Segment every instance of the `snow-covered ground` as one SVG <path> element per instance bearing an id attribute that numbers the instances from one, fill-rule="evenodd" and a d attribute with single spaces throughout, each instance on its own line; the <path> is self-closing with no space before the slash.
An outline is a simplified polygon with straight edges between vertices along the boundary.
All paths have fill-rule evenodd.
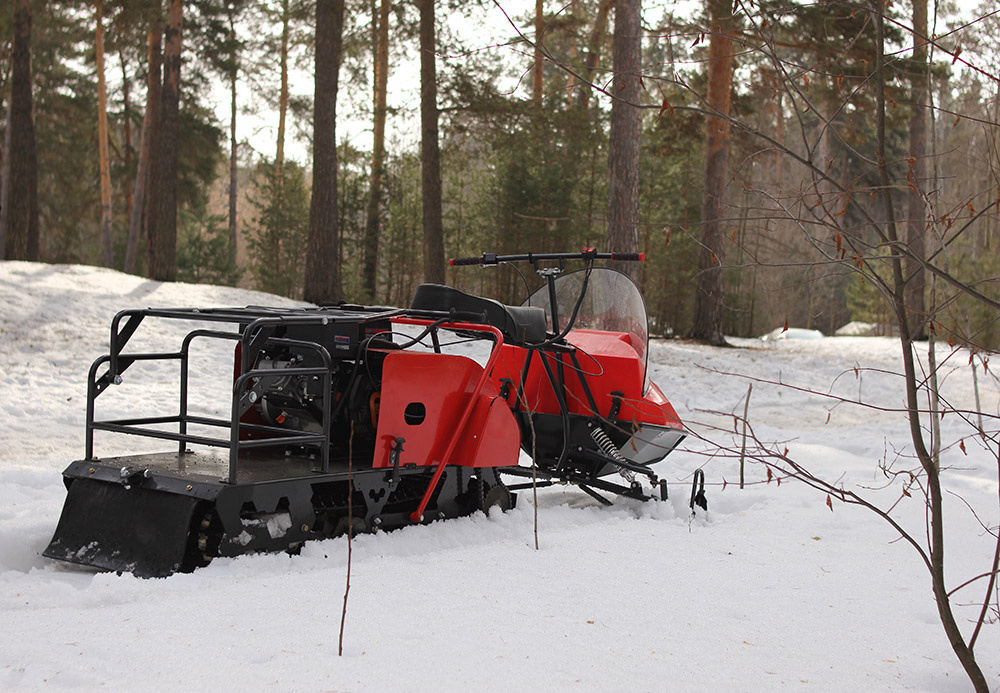
<path id="1" fill-rule="evenodd" d="M 531 493 L 521 492 L 517 509 L 361 537 L 355 540 L 344 657 L 336 656 L 348 545 L 344 539 L 308 544 L 299 556 L 267 555 L 218 560 L 193 574 L 146 581 L 52 562 L 40 556 L 55 527 L 65 494 L 59 472 L 83 453 L 86 369 L 107 347 L 109 319 L 123 307 L 292 304 L 284 299 L 222 287 L 164 284 L 92 267 L 1 262 L 0 275 L 0 689 L 31 689 L 385 691 L 402 690 L 966 691 L 971 688 L 940 627 L 926 571 L 914 550 L 870 512 L 836 502 L 796 481 L 769 482 L 762 464 L 747 466 L 748 488 L 737 488 L 737 464 L 694 436 L 658 467 L 673 491 L 667 503 L 598 505 L 578 489 L 542 489 L 537 496 L 541 550 L 534 551 Z M 695 432 L 714 442 L 739 445 L 732 415 L 741 416 L 750 376 L 755 377 L 749 419 L 757 436 L 785 449 L 808 468 L 887 507 L 900 499 L 901 481 L 888 487 L 879 461 L 909 466 L 897 343 L 888 339 L 846 337 L 772 342 L 733 340 L 738 349 L 714 349 L 681 341 L 655 342 L 650 353 L 651 374 Z M 995 532 L 998 525 L 997 450 L 985 448 L 961 416 L 947 416 L 942 423 L 948 496 L 947 561 L 950 588 L 989 569 L 993 543 L 969 509 Z M 944 393 L 955 408 L 972 409 L 975 401 L 968 353 L 942 349 Z M 986 625 L 975 650 L 992 688 L 1000 690 L 1000 624 Z M 129 390 L 126 382 L 108 405 L 132 412 L 166 396 L 167 387 Z M 1000 384 L 980 370 L 979 390 L 988 430 L 1000 428 Z M 924 512 L 916 489 L 893 513 L 919 540 L 924 534 Z M 687 506 L 691 474 L 701 466 L 708 477 L 709 512 L 693 516 Z M 228 362 L 205 353 L 198 365 L 206 379 L 222 383 L 232 375 Z M 98 439 L 98 454 L 120 453 L 157 443 L 106 436 Z M 872 402 L 883 409 L 862 408 L 775 384 L 780 383 Z M 985 585 L 982 580 L 954 595 L 956 604 L 981 604 Z M 968 605 L 957 612 L 964 629 L 979 610 Z M 204 411 L 222 411 L 226 405 L 202 399 Z"/>

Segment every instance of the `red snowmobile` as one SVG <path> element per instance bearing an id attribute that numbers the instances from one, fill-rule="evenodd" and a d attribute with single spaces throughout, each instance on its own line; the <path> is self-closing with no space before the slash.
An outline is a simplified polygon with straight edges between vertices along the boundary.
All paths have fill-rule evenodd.
<path id="1" fill-rule="evenodd" d="M 642 255 L 598 253 L 590 249 L 574 254 L 487 255 L 450 261 L 453 266 L 529 262 L 546 283 L 521 306 L 509 306 L 441 285 L 420 285 L 409 308 L 370 307 L 346 304 L 297 309 L 251 307 L 124 310 L 112 319 L 109 353 L 94 361 L 88 379 L 85 457 L 63 471 L 68 496 L 46 556 L 149 578 L 205 566 L 213 557 L 298 549 L 304 541 L 457 517 L 493 507 L 514 508 L 517 487 L 571 483 L 608 505 L 611 493 L 637 499 L 666 498 L 667 486 L 651 468 L 682 441 L 685 429 L 664 394 L 647 378 L 647 318 L 640 292 L 625 274 L 593 265 L 598 260 L 639 261 Z M 174 362 L 179 368 L 176 410 L 122 419 L 97 418 L 96 400 L 139 362 Z M 227 419 L 189 412 L 189 366 L 197 345 L 219 340 L 235 343 L 234 376 Z M 140 352 L 126 348 L 142 323 L 154 319 L 197 321 L 175 351 Z M 106 458 L 94 457 L 97 432 L 152 437 L 177 444 L 171 451 Z M 470 340 L 488 340 L 492 347 L 484 364 L 454 351 Z M 563 272 L 566 261 L 582 261 L 583 270 Z M 522 449 L 531 461 L 519 464 Z M 504 477 L 522 482 L 507 486 Z"/>

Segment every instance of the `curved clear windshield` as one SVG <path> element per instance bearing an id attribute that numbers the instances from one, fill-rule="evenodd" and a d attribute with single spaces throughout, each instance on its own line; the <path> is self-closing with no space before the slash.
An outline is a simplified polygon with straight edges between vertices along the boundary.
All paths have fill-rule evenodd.
<path id="1" fill-rule="evenodd" d="M 626 334 L 639 359 L 645 391 L 648 336 L 648 324 L 645 303 L 637 287 L 629 277 L 615 270 L 607 268 L 593 268 L 588 275 L 587 269 L 559 275 L 555 281 L 556 297 L 560 330 L 565 330 L 586 281 L 586 292 L 572 327 L 575 330 L 597 330 Z M 551 306 L 548 287 L 546 284 L 530 296 L 524 304 L 541 307 L 545 310 L 549 331 L 553 331 Z"/>

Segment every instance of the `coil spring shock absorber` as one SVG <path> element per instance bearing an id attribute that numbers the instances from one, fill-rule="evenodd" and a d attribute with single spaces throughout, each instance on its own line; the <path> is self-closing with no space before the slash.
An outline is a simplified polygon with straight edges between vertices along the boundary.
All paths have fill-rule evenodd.
<path id="1" fill-rule="evenodd" d="M 600 426 L 595 424 L 590 429 L 590 434 L 592 438 L 602 451 L 609 457 L 616 462 L 621 463 L 626 463 L 627 461 L 618 448 L 606 433 Z M 630 482 L 635 482 L 635 472 L 622 465 L 618 465 L 620 475 Z"/>

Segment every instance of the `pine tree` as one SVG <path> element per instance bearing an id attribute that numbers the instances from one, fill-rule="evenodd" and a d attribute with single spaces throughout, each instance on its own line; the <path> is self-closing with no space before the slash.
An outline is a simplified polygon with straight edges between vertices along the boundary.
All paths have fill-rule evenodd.
<path id="1" fill-rule="evenodd" d="M 445 283 L 445 261 L 438 121 L 435 25 L 435 0 L 420 0 L 421 143 L 422 163 L 422 192 L 424 247 L 424 281 L 431 283 Z"/>
<path id="2" fill-rule="evenodd" d="M 607 250 L 611 252 L 638 252 L 640 139 L 641 129 L 641 111 L 639 106 L 641 98 L 641 0 L 618 0 L 615 9 L 612 93 L 614 97 L 611 116 L 609 152 L 609 173 Z M 617 268 L 635 278 L 640 273 L 635 263 L 620 263 Z"/>
<path id="3" fill-rule="evenodd" d="M 729 121 L 734 58 L 732 5 L 725 0 L 708 0 L 710 27 L 708 71 L 707 108 L 705 146 L 705 178 L 702 207 L 701 249 L 699 255 L 695 312 L 690 337 L 705 340 L 714 345 L 725 344 L 723 330 L 723 304 L 725 293 L 723 265 L 724 231 L 723 227 L 725 190 L 728 176 L 730 129 Z"/>
<path id="4" fill-rule="evenodd" d="M 163 69 L 163 82 L 158 130 L 158 144 L 157 153 L 160 164 L 153 169 L 159 174 L 152 179 L 155 196 L 151 196 L 151 202 L 155 200 L 155 205 L 150 208 L 151 218 L 149 241 L 147 247 L 148 258 L 146 270 L 150 278 L 165 281 L 173 281 L 176 276 L 177 225 L 178 143 L 180 93 L 181 39 L 183 19 L 183 0 L 170 0 L 164 36 Z"/>
<path id="5" fill-rule="evenodd" d="M 907 280 L 907 305 L 911 313 L 911 331 L 916 339 L 927 336 L 927 320 L 925 299 L 926 281 L 922 262 L 926 255 L 925 237 L 927 233 L 928 215 L 924 197 L 928 192 L 926 148 L 927 118 L 926 108 L 927 100 L 927 0 L 913 0 L 913 71 L 911 79 L 913 110 L 910 122 L 908 197 L 907 243 L 914 257 L 906 264 Z"/>
<path id="6" fill-rule="evenodd" d="M 154 167 L 159 165 L 159 157 L 154 151 L 158 146 L 159 138 L 155 135 L 158 131 L 161 92 L 162 88 L 162 25 L 158 19 L 152 19 L 147 34 L 147 94 L 134 187 L 132 212 L 130 220 L 124 268 L 126 273 L 134 273 L 139 249 L 140 234 L 144 216 L 151 219 L 152 215 L 146 213 L 150 198 L 146 193 L 154 176 L 153 171 Z"/>
<path id="7" fill-rule="evenodd" d="M 101 200 L 102 253 L 104 266 L 110 268 L 114 266 L 112 217 L 112 197 L 108 143 L 108 124 L 105 70 L 104 0 L 95 0 L 96 47 L 96 61 L 98 88 L 98 142 Z"/>
<path id="8" fill-rule="evenodd" d="M 385 149 L 385 130 L 387 111 L 386 103 L 389 54 L 389 20 L 390 0 L 380 0 L 378 12 L 374 12 L 375 4 L 373 0 L 373 26 L 374 80 L 373 143 L 369 194 L 363 243 L 362 289 L 370 300 L 375 300 L 379 242 L 383 189 Z"/>
<path id="9" fill-rule="evenodd" d="M 301 298 L 303 294 L 303 279 L 302 268 L 306 261 L 306 251 L 310 230 L 309 196 L 303 169 L 293 162 L 287 162 L 280 171 L 275 163 L 262 163 L 257 166 L 251 187 L 250 203 L 254 210 L 248 227 L 247 244 L 251 272 L 256 287 L 261 290 L 294 298 Z"/>
<path id="10" fill-rule="evenodd" d="M 336 106 L 341 56 L 344 4 L 343 0 L 317 0 L 316 9 L 315 79 L 312 193 L 309 218 L 309 230 L 304 292 L 304 299 L 316 303 L 335 301 L 341 299 L 337 198 Z"/>
<path id="11" fill-rule="evenodd" d="M 32 13 L 30 0 L 15 0 L 10 107 L 8 124 L 10 145 L 7 155 L 9 162 L 4 182 L 7 192 L 0 230 L 0 242 L 6 259 L 23 260 L 39 260 L 38 166 L 33 108 L 31 61 L 32 41 Z"/>

